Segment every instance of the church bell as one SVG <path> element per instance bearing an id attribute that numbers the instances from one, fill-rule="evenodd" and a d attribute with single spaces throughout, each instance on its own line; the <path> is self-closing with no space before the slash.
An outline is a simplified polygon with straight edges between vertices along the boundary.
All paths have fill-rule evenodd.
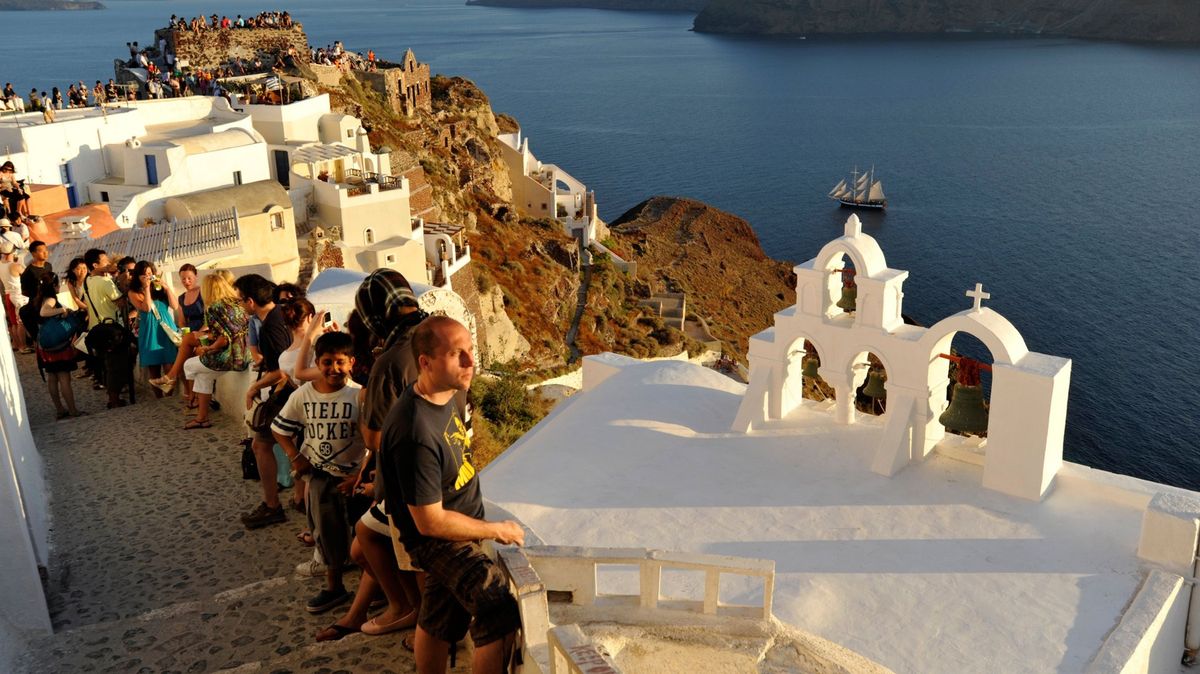
<path id="1" fill-rule="evenodd" d="M 847 312 L 854 312 L 856 309 L 857 287 L 850 281 L 843 285 L 841 298 L 835 305 Z"/>
<path id="2" fill-rule="evenodd" d="M 802 362 L 802 376 L 811 379 L 815 379 L 819 378 L 818 367 L 819 369 L 819 359 L 816 357 L 805 357 Z"/>
<path id="3" fill-rule="evenodd" d="M 870 398 L 878 400 L 886 398 L 887 394 L 884 384 L 886 377 L 882 371 L 876 368 L 870 368 L 868 375 L 867 385 L 863 388 L 862 393 Z"/>
<path id="4" fill-rule="evenodd" d="M 987 431 L 988 421 L 988 409 L 984 401 L 982 385 L 965 385 L 957 382 L 954 387 L 949 407 L 939 417 L 939 421 L 947 430 L 964 435 L 981 435 Z"/>

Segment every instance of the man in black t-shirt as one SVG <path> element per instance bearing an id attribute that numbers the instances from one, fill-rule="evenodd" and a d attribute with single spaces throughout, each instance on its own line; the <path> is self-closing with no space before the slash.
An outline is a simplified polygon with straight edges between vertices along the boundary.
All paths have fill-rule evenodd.
<path id="1" fill-rule="evenodd" d="M 396 400 L 384 424 L 379 468 L 391 506 L 391 513 L 407 551 L 426 576 L 415 641 L 416 669 L 423 674 L 444 672 L 450 643 L 459 641 L 469 628 L 475 648 L 472 672 L 500 674 L 506 666 L 516 630 L 520 627 L 519 610 L 502 573 L 483 551 L 479 541 L 487 538 L 503 544 L 524 544 L 524 530 L 514 521 L 486 522 L 479 479 L 471 463 L 470 438 L 457 394 L 469 388 L 474 368 L 470 333 L 460 324 L 444 315 L 427 318 L 413 331 L 412 346 L 419 370 L 417 381 Z"/>
<path id="2" fill-rule="evenodd" d="M 40 305 L 37 300 L 41 283 L 45 277 L 54 273 L 51 263 L 48 262 L 49 252 L 45 243 L 39 240 L 34 240 L 29 246 L 31 261 L 20 276 L 21 293 L 28 299 L 28 303 L 19 310 L 19 316 L 25 328 L 28 345 L 36 344 L 38 334 Z"/>
<path id="3" fill-rule="evenodd" d="M 282 310 L 273 301 L 274 284 L 260 275 L 249 274 L 238 278 L 234 283 L 247 313 L 255 314 L 262 322 L 259 332 L 258 345 L 263 357 L 260 363 L 258 380 L 249 387 L 246 396 L 246 410 L 252 409 L 254 400 L 264 390 L 268 391 L 283 378 L 279 365 L 279 356 L 291 346 L 292 334 L 285 323 Z M 242 515 L 242 522 L 249 530 L 287 521 L 284 509 L 278 498 L 278 483 L 273 479 L 265 477 L 259 481 L 263 492 L 263 502 L 251 511 Z M 275 440 L 271 433 L 270 418 L 262 428 L 254 428 L 252 446 L 260 476 L 276 476 L 277 466 L 273 448 Z"/>

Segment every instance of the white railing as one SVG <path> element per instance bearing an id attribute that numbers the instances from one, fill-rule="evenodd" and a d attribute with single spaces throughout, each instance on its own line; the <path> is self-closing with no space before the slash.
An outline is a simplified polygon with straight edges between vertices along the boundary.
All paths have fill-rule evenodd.
<path id="1" fill-rule="evenodd" d="M 723 556 L 638 549 L 617 549 L 546 546 L 526 549 L 526 554 L 535 566 L 547 590 L 571 592 L 571 604 L 586 606 L 596 605 L 639 607 L 645 609 L 679 610 L 718 616 L 769 619 L 771 615 L 775 567 L 774 561 Z M 704 591 L 702 601 L 662 597 L 662 576 L 664 570 L 700 571 L 704 574 Z M 749 605 L 724 604 L 720 601 L 721 578 L 725 575 L 762 579 L 762 601 Z M 639 591 L 633 595 L 599 593 L 597 587 L 597 574 L 606 567 L 637 567 Z"/>
<path id="2" fill-rule="evenodd" d="M 521 648 L 522 671 L 543 674 L 578 674 L 619 671 L 611 661 L 589 641 L 577 625 L 551 626 L 549 615 L 549 593 L 569 594 L 572 605 L 610 608 L 653 609 L 765 620 L 770 620 L 774 579 L 774 561 L 640 549 L 531 546 L 526 548 L 497 548 L 497 558 L 517 599 L 522 623 Z M 662 574 L 664 570 L 700 571 L 705 574 L 704 594 L 701 602 L 662 597 Z M 750 606 L 724 604 L 719 600 L 722 574 L 761 579 L 763 584 L 762 601 Z M 640 589 L 634 596 L 597 593 L 597 574 L 606 566 L 637 567 Z"/>
<path id="3" fill-rule="evenodd" d="M 553 627 L 549 632 L 549 641 L 551 652 L 551 674 L 619 674 L 620 671 L 611 660 L 592 643 L 576 624 Z"/>

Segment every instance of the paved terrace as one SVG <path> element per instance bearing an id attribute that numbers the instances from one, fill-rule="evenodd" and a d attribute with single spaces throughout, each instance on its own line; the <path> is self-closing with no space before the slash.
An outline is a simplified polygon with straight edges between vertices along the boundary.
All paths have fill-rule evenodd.
<path id="1" fill-rule="evenodd" d="M 316 617 L 305 612 L 303 602 L 320 588 L 323 580 L 294 576 L 294 566 L 312 554 L 295 540 L 304 516 L 289 511 L 289 523 L 255 531 L 245 531 L 237 516 L 259 500 L 258 483 L 241 480 L 240 455 L 244 424 L 227 411 L 214 414 L 211 430 L 181 431 L 185 419 L 179 396 L 158 400 L 140 389 L 137 405 L 105 411 L 102 397 L 87 382 L 73 380 L 79 407 L 90 415 L 57 422 L 44 384 L 38 378 L 33 356 L 17 356 L 36 443 L 44 459 L 52 520 L 48 598 L 55 634 L 33 641 L 18 671 L 39 672 L 203 672 L 235 669 L 240 672 L 414 672 L 412 656 L 399 645 L 404 631 L 376 638 L 358 634 L 337 642 L 315 643 L 312 636 L 340 615 L 343 607 Z M 463 651 L 455 671 L 469 671 L 469 653 Z M 358 571 L 347 573 L 347 587 L 355 587 Z"/>

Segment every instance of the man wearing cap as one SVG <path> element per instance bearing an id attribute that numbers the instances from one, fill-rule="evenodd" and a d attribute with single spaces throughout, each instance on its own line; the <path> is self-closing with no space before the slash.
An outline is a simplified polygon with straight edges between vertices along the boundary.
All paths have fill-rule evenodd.
<path id="1" fill-rule="evenodd" d="M 12 337 L 14 348 L 25 354 L 32 353 L 33 349 L 26 344 L 24 325 L 17 312 L 29 303 L 29 298 L 23 294 L 21 287 L 21 277 L 24 267 L 16 258 L 16 251 L 20 250 L 6 232 L 0 239 L 0 290 L 3 294 L 3 301 L 6 320 Z"/>
<path id="2" fill-rule="evenodd" d="M 381 457 L 379 453 L 381 432 L 389 409 L 398 396 L 417 379 L 417 365 L 410 346 L 412 330 L 428 316 L 419 307 L 411 286 L 401 273 L 390 269 L 378 269 L 361 283 L 356 295 L 356 309 L 364 323 L 385 349 L 376 360 L 370 371 L 360 418 L 365 446 L 374 454 L 373 461 L 364 462 L 364 471 L 378 468 Z M 419 608 L 420 600 L 415 567 L 401 545 L 387 542 L 396 552 L 396 563 L 400 570 L 399 581 L 409 604 L 415 609 Z M 377 476 L 373 483 L 376 504 L 363 517 L 379 519 L 390 531 L 390 518 L 382 480 Z M 362 543 L 371 544 L 378 542 L 371 538 L 365 538 Z M 392 542 L 397 540 L 393 529 Z"/>

